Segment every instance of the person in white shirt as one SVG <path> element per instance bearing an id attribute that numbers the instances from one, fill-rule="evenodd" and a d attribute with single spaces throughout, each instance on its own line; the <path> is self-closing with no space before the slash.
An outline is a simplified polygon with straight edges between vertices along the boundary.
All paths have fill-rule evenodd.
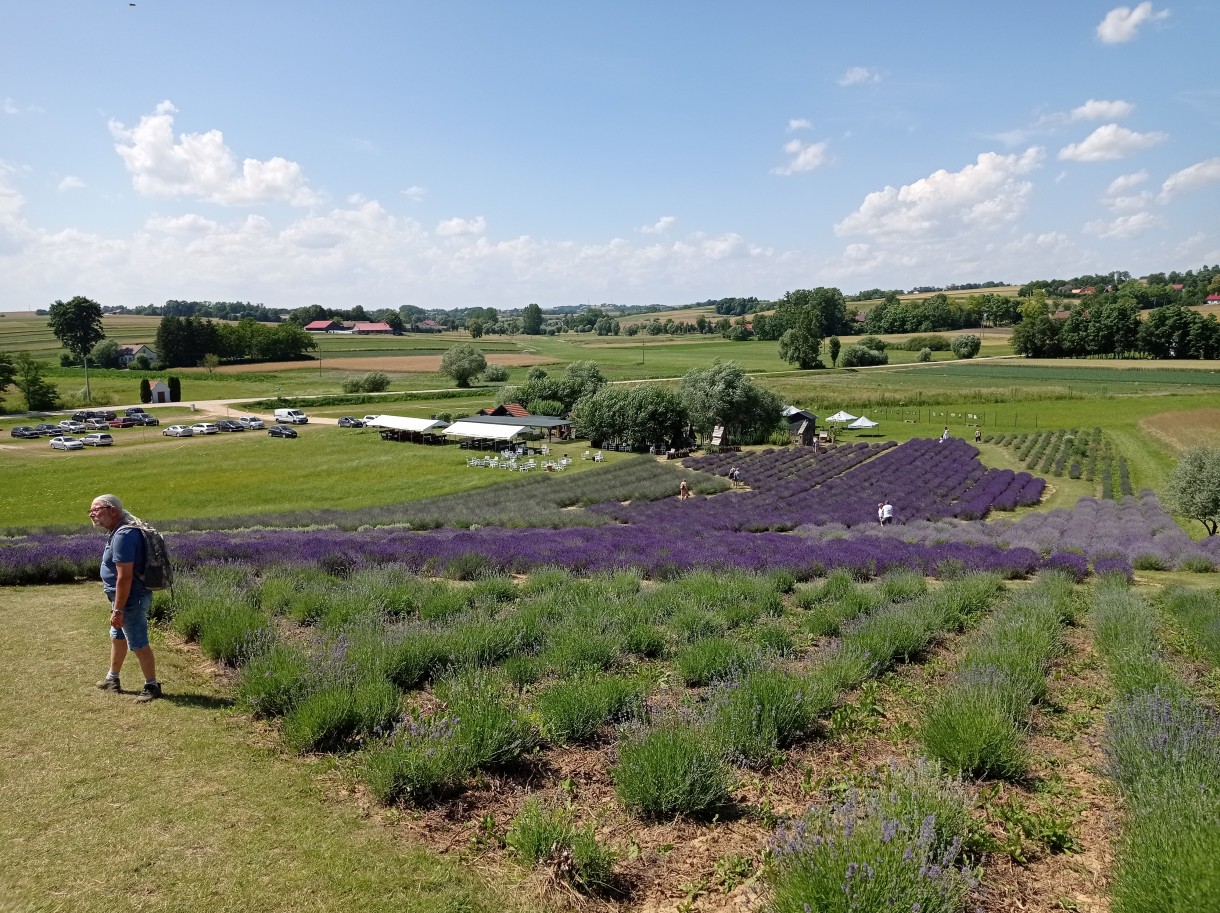
<path id="1" fill-rule="evenodd" d="M 882 525 L 888 525 L 892 524 L 894 517 L 894 509 L 888 498 L 882 503 L 880 515 Z"/>

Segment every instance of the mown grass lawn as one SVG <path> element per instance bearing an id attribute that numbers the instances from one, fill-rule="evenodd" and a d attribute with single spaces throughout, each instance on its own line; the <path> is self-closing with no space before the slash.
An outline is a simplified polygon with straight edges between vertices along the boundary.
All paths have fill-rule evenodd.
<path id="1" fill-rule="evenodd" d="M 0 642 L 0 661 L 21 684 L 0 692 L 0 782 L 5 783 L 5 812 L 0 817 L 0 884 L 5 885 L 0 910 L 99 913 L 118 911 L 343 911 L 392 910 L 459 913 L 516 909 L 509 889 L 482 879 L 465 867 L 394 838 L 349 802 L 332 801 L 345 785 L 327 759 L 287 757 L 273 737 L 250 730 L 250 722 L 229 709 L 230 701 L 196 653 L 154 639 L 167 698 L 143 707 L 133 703 L 139 681 L 134 662 L 125 671 L 126 695 L 103 694 L 92 687 L 108 656 L 104 604 L 96 585 L 6 589 L 7 602 L 33 623 L 19 626 Z"/>
<path id="2" fill-rule="evenodd" d="M 472 469 L 465 465 L 471 453 L 456 446 L 427 446 L 386 442 L 373 429 L 341 429 L 335 426 L 298 425 L 299 439 L 272 439 L 263 431 L 180 439 L 162 437 L 157 428 L 148 428 L 146 442 L 141 429 L 116 430 L 114 447 L 67 452 L 51 451 L 45 440 L 16 442 L 0 456 L 5 482 L 5 527 L 84 524 L 90 500 L 101 492 L 117 492 L 135 513 L 147 519 L 225 516 L 323 508 L 349 508 L 399 503 L 492 485 L 510 476 L 505 471 Z M 598 465 L 580 459 L 585 443 L 556 449 L 575 455 L 570 472 L 579 472 Z"/>

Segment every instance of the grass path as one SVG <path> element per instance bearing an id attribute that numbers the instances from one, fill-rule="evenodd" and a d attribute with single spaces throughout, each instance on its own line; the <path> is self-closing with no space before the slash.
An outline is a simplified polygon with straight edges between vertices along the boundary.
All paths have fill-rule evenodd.
<path id="1" fill-rule="evenodd" d="M 140 679 L 133 657 L 125 671 L 125 695 L 104 694 L 92 686 L 104 669 L 107 648 L 102 597 L 95 585 L 4 589 L 6 601 L 22 621 L 0 638 L 0 664 L 8 672 L 0 700 L 0 784 L 4 797 L 0 826 L 1 910 L 115 913 L 119 911 L 420 911 L 457 913 L 515 909 L 505 894 L 454 863 L 396 841 L 383 827 L 363 818 L 353 802 L 327 801 L 326 786 L 335 782 L 322 762 L 282 756 L 274 745 L 260 745 L 248 722 L 231 709 L 195 656 L 154 638 L 167 699 L 143 706 L 133 703 Z"/>

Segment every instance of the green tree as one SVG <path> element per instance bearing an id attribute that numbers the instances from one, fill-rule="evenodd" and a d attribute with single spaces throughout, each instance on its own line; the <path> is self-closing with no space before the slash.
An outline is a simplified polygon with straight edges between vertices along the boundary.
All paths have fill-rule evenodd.
<path id="1" fill-rule="evenodd" d="M 780 358 L 790 364 L 796 364 L 801 370 L 807 370 L 820 366 L 819 356 L 821 345 L 821 338 L 813 337 L 794 328 L 784 332 L 779 341 L 778 352 Z"/>
<path id="2" fill-rule="evenodd" d="M 1182 517 L 1199 521 L 1206 529 L 1209 536 L 1215 536 L 1220 522 L 1220 448 L 1196 447 L 1185 452 L 1171 472 L 1167 481 L 1165 495 L 1166 502 L 1172 512 Z"/>
<path id="3" fill-rule="evenodd" d="M 540 335 L 542 332 L 543 318 L 542 311 L 539 305 L 535 303 L 530 303 L 523 310 L 521 319 L 522 327 L 522 332 L 527 335 Z M 600 335 L 607 335 L 603 333 Z"/>
<path id="4" fill-rule="evenodd" d="M 91 401 L 88 374 L 88 354 L 105 336 L 102 321 L 101 306 L 96 302 L 82 296 L 75 296 L 66 302 L 58 300 L 48 309 L 48 323 L 53 333 L 63 346 L 77 358 L 85 368 L 86 400 Z"/>
<path id="5" fill-rule="evenodd" d="M 146 378 L 141 378 L 139 386 L 139 399 L 142 404 L 146 404 L 151 403 L 152 399 L 151 386 L 150 381 Z"/>
<path id="6" fill-rule="evenodd" d="M 484 326 L 481 319 L 475 318 L 467 321 L 467 329 L 470 334 L 472 339 L 480 339 L 484 333 Z"/>
<path id="7" fill-rule="evenodd" d="M 507 381 L 509 377 L 509 372 L 507 366 L 496 364 L 489 364 L 482 373 L 482 379 L 487 382 L 494 383 L 503 383 Z"/>
<path id="8" fill-rule="evenodd" d="M 6 353 L 0 352 L 0 394 L 4 391 L 6 387 L 12 384 L 16 375 L 16 369 L 12 357 Z M 3 403 L 3 397 L 0 397 L 0 403 Z"/>
<path id="9" fill-rule="evenodd" d="M 92 348 L 89 357 L 94 366 L 105 369 L 116 369 L 121 367 L 120 347 L 114 339 L 104 339 Z"/>
<path id="10" fill-rule="evenodd" d="M 22 393 L 26 402 L 26 409 L 31 412 L 55 409 L 59 406 L 58 390 L 43 377 L 44 364 L 33 359 L 28 352 L 18 352 L 13 361 L 14 373 L 12 382 Z"/>
<path id="11" fill-rule="evenodd" d="M 708 436 L 716 425 L 724 427 L 731 440 L 742 443 L 762 443 L 779 424 L 783 405 L 778 396 L 754 383 L 737 363 L 716 361 L 708 369 L 692 369 L 683 376 L 678 392 L 688 412 L 691 426 L 701 436 Z"/>
<path id="12" fill-rule="evenodd" d="M 169 376 L 167 380 L 167 385 L 169 390 L 170 402 L 180 402 L 182 398 L 181 389 L 181 380 L 176 376 Z"/>
<path id="13" fill-rule="evenodd" d="M 461 388 L 469 387 L 471 379 L 479 375 L 487 366 L 486 359 L 480 351 L 471 346 L 464 344 L 457 344 L 448 349 L 442 358 L 440 372 L 453 379 L 456 385 Z"/>
<path id="14" fill-rule="evenodd" d="M 975 357 L 981 349 L 981 341 L 979 336 L 972 334 L 963 334 L 954 338 L 952 345 L 952 350 L 955 356 L 960 359 L 969 359 Z"/>
<path id="15" fill-rule="evenodd" d="M 829 354 L 832 360 L 832 366 L 837 367 L 837 363 L 841 349 L 841 341 L 837 335 L 829 337 L 828 344 L 828 348 Z"/>

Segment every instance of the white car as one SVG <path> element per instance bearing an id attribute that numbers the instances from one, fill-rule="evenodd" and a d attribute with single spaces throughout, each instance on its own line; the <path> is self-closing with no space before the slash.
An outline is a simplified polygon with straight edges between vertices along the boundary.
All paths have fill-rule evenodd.
<path id="1" fill-rule="evenodd" d="M 81 439 L 81 443 L 86 446 L 108 446 L 113 445 L 113 437 L 107 433 L 91 433 Z"/>
<path id="2" fill-rule="evenodd" d="M 238 423 L 242 425 L 248 430 L 264 430 L 265 426 L 263 421 L 259 418 L 255 416 L 245 416 L 237 419 Z"/>
<path id="3" fill-rule="evenodd" d="M 193 435 L 191 427 L 183 425 L 173 425 L 166 428 L 162 431 L 163 436 L 178 437 L 187 437 Z"/>
<path id="4" fill-rule="evenodd" d="M 74 437 L 66 436 L 58 436 L 50 439 L 50 445 L 52 449 L 66 450 L 74 450 L 83 449 L 84 446 L 80 440 Z"/>
<path id="5" fill-rule="evenodd" d="M 191 426 L 191 430 L 193 434 L 202 435 L 219 434 L 219 429 L 216 424 L 208 422 L 200 422 Z"/>
<path id="6" fill-rule="evenodd" d="M 69 434 L 83 433 L 86 429 L 85 423 L 74 420 L 65 420 L 58 423 L 60 429 Z"/>

